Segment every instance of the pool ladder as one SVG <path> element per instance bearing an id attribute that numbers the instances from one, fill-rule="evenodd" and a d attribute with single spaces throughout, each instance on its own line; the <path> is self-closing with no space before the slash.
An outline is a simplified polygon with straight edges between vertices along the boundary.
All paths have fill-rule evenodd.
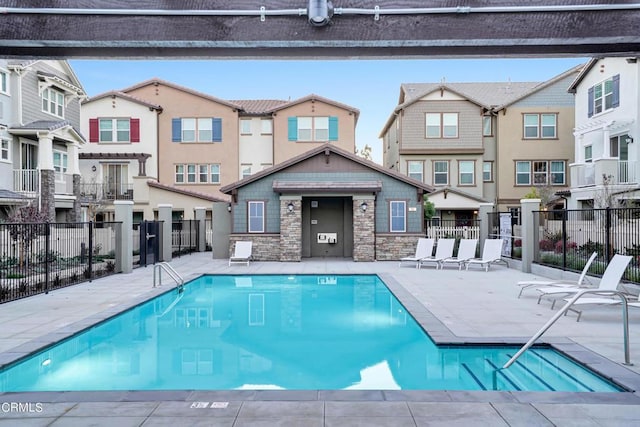
<path id="1" fill-rule="evenodd" d="M 153 284 L 153 288 L 158 287 L 162 285 L 162 271 L 165 271 L 176 283 L 179 292 L 182 292 L 184 284 L 184 279 L 180 275 L 171 265 L 166 262 L 161 262 L 154 265 Z"/>
<path id="2" fill-rule="evenodd" d="M 563 315 L 570 311 L 577 311 L 571 308 L 576 301 L 584 295 L 589 294 L 617 296 L 621 299 L 622 311 L 624 358 L 625 358 L 624 365 L 633 366 L 630 360 L 629 339 L 628 312 L 628 307 L 625 293 L 618 291 L 603 291 L 595 289 L 587 289 L 579 292 L 569 300 L 529 341 L 500 369 L 509 368 L 524 352 L 534 344 L 537 339 L 541 336 Z"/>

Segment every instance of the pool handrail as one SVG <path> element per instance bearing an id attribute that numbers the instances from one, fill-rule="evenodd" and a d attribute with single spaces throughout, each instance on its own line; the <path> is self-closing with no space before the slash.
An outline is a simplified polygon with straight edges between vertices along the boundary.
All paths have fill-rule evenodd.
<path id="1" fill-rule="evenodd" d="M 164 270 L 176 283 L 178 289 L 182 290 L 184 283 L 184 279 L 180 275 L 171 265 L 166 262 L 161 262 L 154 265 L 153 282 L 153 289 L 162 285 L 162 271 Z M 158 280 L 155 279 L 158 278 Z"/>
<path id="2" fill-rule="evenodd" d="M 563 315 L 567 312 L 576 301 L 584 295 L 589 294 L 605 295 L 618 296 L 622 301 L 623 331 L 624 356 L 625 358 L 624 365 L 633 366 L 630 360 L 629 341 L 628 308 L 626 295 L 624 292 L 616 290 L 609 290 L 605 291 L 596 289 L 585 289 L 576 293 L 530 340 L 501 368 L 504 369 L 508 368 L 528 349 L 532 346 L 537 339 L 541 336 Z"/>

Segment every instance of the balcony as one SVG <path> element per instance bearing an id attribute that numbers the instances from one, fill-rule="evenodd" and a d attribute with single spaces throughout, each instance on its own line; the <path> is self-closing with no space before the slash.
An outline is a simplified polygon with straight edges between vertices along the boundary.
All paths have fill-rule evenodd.
<path id="1" fill-rule="evenodd" d="M 104 202 L 108 202 L 116 200 L 133 200 L 133 184 L 127 183 L 121 183 L 117 184 L 109 183 L 82 183 L 80 186 L 80 201 L 87 203 L 94 202 L 99 203 Z"/>
<path id="2" fill-rule="evenodd" d="M 594 163 L 575 164 L 570 165 L 572 178 L 575 187 L 584 187 L 598 185 L 603 185 L 603 176 L 612 176 L 614 184 L 638 184 L 638 161 L 623 161 L 613 158 L 607 158 L 605 159 L 597 159 L 592 162 Z"/>
<path id="3" fill-rule="evenodd" d="M 39 193 L 40 185 L 40 180 L 39 171 L 35 169 L 18 169 L 13 171 L 14 172 L 13 181 L 13 191 L 29 197 L 35 197 Z"/>

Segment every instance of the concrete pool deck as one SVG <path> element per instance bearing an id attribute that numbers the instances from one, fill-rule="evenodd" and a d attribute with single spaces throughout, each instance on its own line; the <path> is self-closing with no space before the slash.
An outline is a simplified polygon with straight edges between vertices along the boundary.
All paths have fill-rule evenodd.
<path id="1" fill-rule="evenodd" d="M 310 391 L 244 391 L 148 391 L 0 393 L 0 425 L 56 426 L 109 425 L 127 426 L 188 425 L 245 426 L 250 425 L 351 426 L 473 425 L 608 426 L 640 424 L 640 397 L 637 392 L 614 393 L 420 391 Z M 469 270 L 399 267 L 397 262 L 356 263 L 348 260 L 306 260 L 300 263 L 257 262 L 248 266 L 228 266 L 226 260 L 211 260 L 211 252 L 183 256 L 170 263 L 187 280 L 205 273 L 262 274 L 379 274 L 418 321 L 426 327 L 437 342 L 525 342 L 554 314 L 549 303 L 536 304 L 536 292 L 525 293 L 519 300 L 517 281 L 539 277 L 499 265 L 486 272 L 479 269 Z M 152 289 L 153 267 L 136 269 L 131 274 L 120 274 L 21 300 L 0 305 L 0 366 L 167 290 L 173 284 L 165 277 L 164 287 Z M 630 309 L 631 366 L 624 366 L 621 311 L 610 307 L 587 307 L 578 323 L 573 313 L 561 318 L 542 338 L 636 390 L 640 390 L 640 309 Z"/>

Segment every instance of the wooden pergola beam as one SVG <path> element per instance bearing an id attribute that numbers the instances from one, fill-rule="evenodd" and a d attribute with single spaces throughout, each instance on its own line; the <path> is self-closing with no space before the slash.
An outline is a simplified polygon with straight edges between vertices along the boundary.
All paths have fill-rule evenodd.
<path id="1" fill-rule="evenodd" d="M 352 0 L 333 0 L 335 13 L 327 26 L 312 26 L 306 14 L 308 0 L 234 0 L 187 0 L 183 1 L 157 0 L 0 0 L 0 54 L 10 57 L 68 58 L 190 58 L 406 58 L 564 56 L 637 56 L 640 52 L 640 4 L 624 1 L 557 0 L 553 1 L 460 0 L 456 1 L 404 0 L 380 2 L 380 16 L 336 12 L 358 9 L 371 12 L 376 2 Z M 515 7 L 584 6 L 602 4 L 602 10 L 507 10 Z M 265 17 L 241 15 L 213 16 L 219 12 L 232 10 L 258 12 L 265 5 Z M 283 10 L 302 10 L 305 14 L 267 14 Z M 384 14 L 389 9 L 408 11 L 400 14 Z M 488 7 L 505 9 L 486 13 L 480 9 Z M 434 12 L 443 8 L 456 9 L 460 12 Z M 411 13 L 428 8 L 434 9 L 433 13 Z M 626 9 L 605 9 L 623 5 Z M 121 14 L 104 13 L 113 9 Z"/>

